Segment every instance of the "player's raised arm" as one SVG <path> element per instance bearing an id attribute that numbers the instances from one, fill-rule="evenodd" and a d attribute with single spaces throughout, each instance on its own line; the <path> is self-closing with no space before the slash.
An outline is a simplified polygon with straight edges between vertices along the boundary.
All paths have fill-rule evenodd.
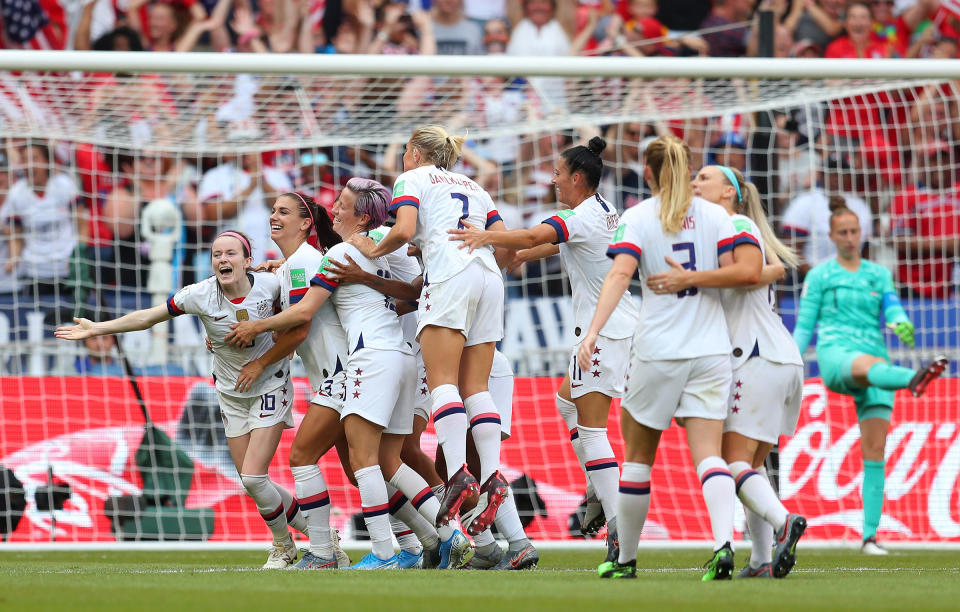
<path id="1" fill-rule="evenodd" d="M 73 318 L 78 325 L 58 327 L 55 331 L 55 338 L 78 341 L 90 337 L 148 329 L 157 324 L 172 318 L 165 305 L 159 305 L 147 309 L 139 310 L 116 319 L 102 322 L 94 322 L 84 318 Z"/>

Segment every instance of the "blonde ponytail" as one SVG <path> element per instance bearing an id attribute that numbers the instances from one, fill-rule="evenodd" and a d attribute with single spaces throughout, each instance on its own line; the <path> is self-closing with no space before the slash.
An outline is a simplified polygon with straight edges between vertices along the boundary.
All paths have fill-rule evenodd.
<path id="1" fill-rule="evenodd" d="M 427 161 L 448 169 L 455 165 L 457 161 L 461 156 L 463 144 L 466 140 L 466 136 L 458 136 L 450 135 L 444 127 L 437 125 L 427 125 L 416 129 L 410 139 L 410 143 L 422 152 Z"/>
<path id="2" fill-rule="evenodd" d="M 747 181 L 739 170 L 731 168 L 738 182 L 742 200 L 735 203 L 734 210 L 738 213 L 747 216 L 758 226 L 764 245 L 773 251 L 787 267 L 796 268 L 799 263 L 799 258 L 796 252 L 781 241 L 775 234 L 768 221 L 761 202 L 759 191 L 753 183 Z"/>
<path id="3" fill-rule="evenodd" d="M 661 203 L 660 220 L 665 233 L 676 233 L 681 229 L 693 197 L 693 193 L 690 178 L 690 152 L 687 144 L 675 136 L 667 135 L 657 139 L 648 146 L 646 154 L 647 164 L 651 170 Z"/>

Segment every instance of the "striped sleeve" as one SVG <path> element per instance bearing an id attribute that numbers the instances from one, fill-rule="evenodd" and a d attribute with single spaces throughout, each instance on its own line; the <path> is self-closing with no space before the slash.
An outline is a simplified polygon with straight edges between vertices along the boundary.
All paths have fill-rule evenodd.
<path id="1" fill-rule="evenodd" d="M 554 244 L 564 243 L 569 239 L 570 232 L 564 219 L 558 215 L 554 215 L 541 222 L 549 225 L 557 232 L 557 239 Z"/>
<path id="2" fill-rule="evenodd" d="M 185 314 L 185 311 L 176 304 L 175 300 L 176 294 L 171 294 L 166 303 L 167 309 L 169 314 L 174 317 L 179 316 Z"/>
<path id="3" fill-rule="evenodd" d="M 337 280 L 327 277 L 323 272 L 323 268 L 321 268 L 311 280 L 311 285 L 317 285 L 333 293 L 338 288 L 339 284 Z"/>
<path id="4" fill-rule="evenodd" d="M 388 210 L 395 215 L 396 211 L 403 206 L 413 206 L 419 210 L 420 201 L 417 197 L 410 195 L 404 195 L 393 199 Z"/>
<path id="5" fill-rule="evenodd" d="M 392 196 L 392 200 L 388 210 L 391 215 L 395 216 L 397 211 L 404 206 L 412 206 L 418 210 L 420 206 L 420 195 L 422 195 L 422 190 L 420 186 L 418 176 L 411 170 L 400 175 L 395 182 Z"/>
<path id="6" fill-rule="evenodd" d="M 487 213 L 487 216 L 485 225 L 485 229 L 489 229 L 491 225 L 492 225 L 498 221 L 503 221 L 496 208 Z"/>
<path id="7" fill-rule="evenodd" d="M 292 289 L 289 293 L 289 301 L 290 305 L 298 303 L 308 291 L 309 287 L 300 287 L 302 288 Z"/>
<path id="8" fill-rule="evenodd" d="M 623 241 L 613 243 L 608 247 L 607 254 L 608 257 L 613 258 L 620 254 L 628 254 L 640 261 L 642 252 L 641 248 L 638 246 L 629 242 Z"/>

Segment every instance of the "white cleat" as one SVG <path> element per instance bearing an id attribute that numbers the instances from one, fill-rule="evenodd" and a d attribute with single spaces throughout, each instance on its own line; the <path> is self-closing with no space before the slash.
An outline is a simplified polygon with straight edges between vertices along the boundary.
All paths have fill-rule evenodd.
<path id="1" fill-rule="evenodd" d="M 861 548 L 861 553 L 868 555 L 888 555 L 889 551 L 878 544 L 874 536 L 863 541 Z"/>
<path id="2" fill-rule="evenodd" d="M 295 562 L 298 556 L 298 551 L 292 539 L 288 538 L 285 542 L 279 543 L 274 542 L 266 563 L 262 567 L 262 569 L 284 569 Z"/>
<path id="3" fill-rule="evenodd" d="M 348 555 L 343 550 L 340 545 L 340 541 L 339 532 L 335 528 L 331 527 L 330 532 L 331 541 L 333 545 L 335 557 L 337 561 L 337 567 L 341 569 L 351 566 L 351 561 Z"/>

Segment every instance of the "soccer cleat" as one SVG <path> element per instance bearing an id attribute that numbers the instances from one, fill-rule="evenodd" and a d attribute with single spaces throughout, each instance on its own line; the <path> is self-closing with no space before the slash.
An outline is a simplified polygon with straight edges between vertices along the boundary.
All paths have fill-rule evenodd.
<path id="1" fill-rule="evenodd" d="M 581 521 L 581 533 L 585 536 L 596 536 L 606 523 L 606 517 L 601 503 L 595 495 L 589 495 L 580 504 L 586 503 L 586 510 Z"/>
<path id="2" fill-rule="evenodd" d="M 436 521 L 438 527 L 452 521 L 457 515 L 461 506 L 466 500 L 478 497 L 480 488 L 476 480 L 467 470 L 466 463 L 448 480 Z"/>
<path id="3" fill-rule="evenodd" d="M 613 531 L 608 530 L 607 537 L 607 554 L 605 562 L 616 562 L 619 557 L 619 543 L 616 529 L 611 530 Z"/>
<path id="4" fill-rule="evenodd" d="M 422 569 L 423 567 L 424 556 L 422 552 L 416 554 L 401 550 L 401 552 L 396 556 L 398 569 Z"/>
<path id="5" fill-rule="evenodd" d="M 737 577 L 738 578 L 773 578 L 772 567 L 770 563 L 763 563 L 760 567 L 756 568 L 751 567 L 749 564 L 741 570 Z"/>
<path id="6" fill-rule="evenodd" d="M 450 538 L 440 544 L 440 559 L 437 569 L 460 569 L 468 563 L 474 554 L 474 549 L 472 544 L 468 538 L 459 530 L 455 530 Z"/>
<path id="7" fill-rule="evenodd" d="M 266 562 L 261 569 L 283 569 L 295 562 L 298 556 L 298 551 L 292 539 L 288 538 L 285 542 L 279 543 L 274 542 Z"/>
<path id="8" fill-rule="evenodd" d="M 804 517 L 796 514 L 789 514 L 783 527 L 777 531 L 775 547 L 772 564 L 772 572 L 774 577 L 783 578 L 791 571 L 796 561 L 796 545 L 806 528 L 807 522 Z"/>
<path id="9" fill-rule="evenodd" d="M 474 554 L 464 568 L 470 570 L 482 570 L 497 569 L 497 566 L 505 556 L 503 551 L 499 545 L 494 545 L 491 549 L 491 555 L 484 555 L 475 548 Z"/>
<path id="10" fill-rule="evenodd" d="M 359 562 L 344 569 L 353 570 L 381 570 L 398 569 L 398 555 L 394 555 L 388 559 L 381 559 L 372 552 L 365 555 Z"/>
<path id="11" fill-rule="evenodd" d="M 630 561 L 624 564 L 620 564 L 616 559 L 612 561 L 604 561 L 598 568 L 598 573 L 601 578 L 626 579 L 636 579 L 636 560 Z"/>
<path id="12" fill-rule="evenodd" d="M 339 533 L 335 528 L 331 527 L 330 530 L 330 535 L 334 550 L 334 554 L 337 561 L 337 567 L 342 569 L 351 566 L 351 561 L 349 557 L 341 547 Z"/>
<path id="13" fill-rule="evenodd" d="M 941 355 L 936 357 L 933 361 L 918 371 L 910 382 L 907 387 L 915 397 L 920 397 L 925 391 L 930 382 L 931 382 L 942 375 L 950 361 L 944 356 Z"/>
<path id="14" fill-rule="evenodd" d="M 704 565 L 707 571 L 702 577 L 702 581 L 723 580 L 727 580 L 731 579 L 734 568 L 734 554 L 729 542 L 724 544 L 725 545 L 715 552 L 713 558 Z"/>
<path id="15" fill-rule="evenodd" d="M 432 548 L 427 548 L 425 547 L 422 554 L 423 556 L 422 569 L 437 569 L 439 566 L 441 558 L 440 547 L 439 543 Z"/>
<path id="16" fill-rule="evenodd" d="M 495 471 L 487 480 L 480 489 L 480 495 L 477 505 L 461 517 L 463 526 L 468 534 L 475 537 L 487 529 L 494 521 L 498 509 L 509 493 L 509 484 L 502 476 L 499 471 Z"/>
<path id="17" fill-rule="evenodd" d="M 338 569 L 338 560 L 334 557 L 326 558 L 320 557 L 309 551 L 306 551 L 301 559 L 294 565 L 288 566 L 288 569 L 304 570 L 327 569 Z"/>
<path id="18" fill-rule="evenodd" d="M 870 537 L 863 541 L 861 548 L 861 553 L 868 555 L 888 555 L 889 553 L 887 549 L 879 545 L 875 537 Z"/>
<path id="19" fill-rule="evenodd" d="M 536 568 L 539 561 L 539 555 L 535 547 L 531 544 L 518 551 L 512 552 L 508 551 L 493 569 L 496 570 L 520 570 Z"/>

